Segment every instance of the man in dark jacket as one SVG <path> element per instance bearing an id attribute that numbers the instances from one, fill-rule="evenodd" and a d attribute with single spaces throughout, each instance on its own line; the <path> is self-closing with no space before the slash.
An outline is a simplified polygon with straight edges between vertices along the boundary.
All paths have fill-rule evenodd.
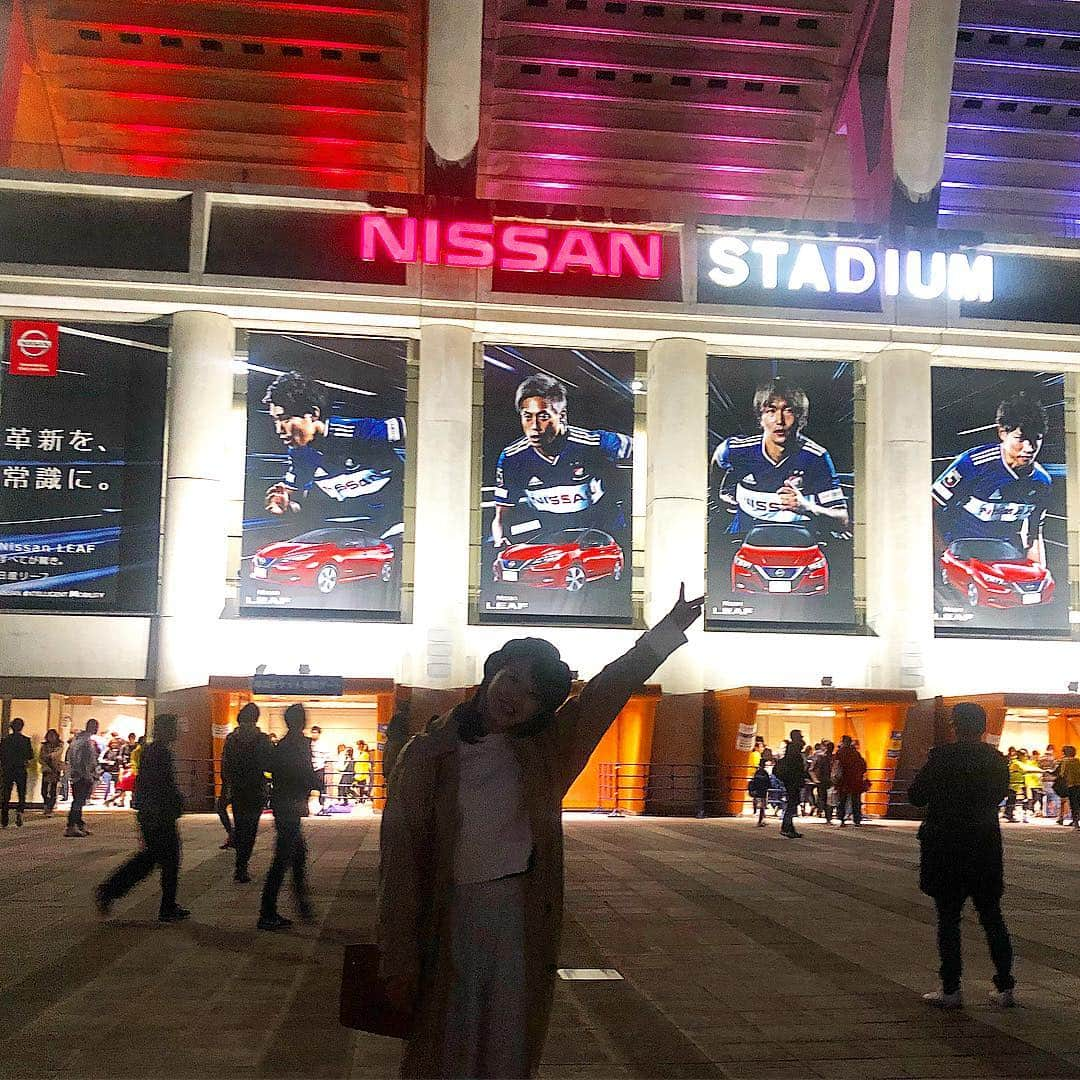
<path id="1" fill-rule="evenodd" d="M 319 785 L 312 763 L 310 740 L 303 735 L 307 717 L 302 705 L 293 703 L 285 712 L 288 734 L 274 746 L 270 755 L 270 769 L 272 777 L 271 805 L 274 815 L 276 835 L 274 857 L 264 884 L 258 928 L 266 930 L 286 929 L 292 922 L 277 912 L 277 899 L 286 869 L 291 866 L 297 911 L 302 920 L 311 921 L 313 914 L 306 888 L 306 846 L 302 831 L 301 820 L 306 813 L 309 794 Z"/>
<path id="2" fill-rule="evenodd" d="M 801 838 L 802 834 L 796 831 L 794 824 L 794 818 L 799 802 L 800 795 L 807 773 L 803 751 L 805 743 L 800 729 L 792 729 L 784 755 L 774 767 L 774 773 L 784 786 L 786 798 L 784 812 L 781 825 L 781 835 L 790 838 Z"/>
<path id="3" fill-rule="evenodd" d="M 975 703 L 958 703 L 952 711 L 952 723 L 958 741 L 931 749 L 926 763 L 909 786 L 908 797 L 912 805 L 928 808 L 919 832 L 921 850 L 920 889 L 934 899 L 937 907 L 941 989 L 922 996 L 925 1002 L 940 1008 L 961 1007 L 961 917 L 965 901 L 970 897 L 982 923 L 996 971 L 990 1003 L 1005 1007 L 1015 1005 L 1012 944 L 1000 908 L 1004 888 L 1001 835 L 997 815 L 998 807 L 1009 791 L 1009 773 L 1006 758 L 981 740 L 987 722 L 983 709 Z"/>
<path id="4" fill-rule="evenodd" d="M 16 825 L 20 828 L 23 824 L 27 782 L 27 764 L 34 756 L 30 739 L 22 734 L 24 719 L 16 717 L 11 721 L 9 734 L 0 740 L 0 783 L 2 783 L 2 804 L 0 804 L 0 826 L 6 829 L 9 825 L 10 797 L 12 785 L 16 788 L 17 795 L 16 814 Z"/>
<path id="5" fill-rule="evenodd" d="M 115 901 L 127 893 L 136 884 L 148 876 L 156 864 L 160 869 L 162 895 L 159 916 L 161 922 L 176 922 L 190 917 L 189 911 L 177 905 L 176 898 L 180 857 L 180 845 L 176 822 L 183 812 L 183 798 L 177 786 L 171 747 L 177 735 L 177 718 L 170 714 L 161 714 L 154 721 L 154 740 L 142 754 L 131 805 L 138 811 L 138 822 L 144 845 L 143 849 L 120 866 L 96 891 L 96 901 L 100 914 L 107 915 Z"/>
<path id="6" fill-rule="evenodd" d="M 260 714 L 257 705 L 249 702 L 238 712 L 238 725 L 226 738 L 222 754 L 221 771 L 223 786 L 230 792 L 234 823 L 235 868 L 234 880 L 239 883 L 250 882 L 248 865 L 255 843 L 261 814 L 266 804 L 267 792 L 266 773 L 270 768 L 271 745 L 268 736 L 256 726 Z"/>

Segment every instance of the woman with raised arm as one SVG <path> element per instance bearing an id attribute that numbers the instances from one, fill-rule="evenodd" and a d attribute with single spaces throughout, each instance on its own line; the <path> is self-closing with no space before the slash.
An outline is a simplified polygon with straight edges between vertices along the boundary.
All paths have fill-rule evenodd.
<path id="1" fill-rule="evenodd" d="M 687 601 L 683 589 L 667 615 L 568 701 L 572 674 L 551 642 L 533 638 L 513 639 L 486 659 L 483 682 L 472 699 L 440 718 L 404 747 L 393 769 L 381 829 L 379 931 L 384 974 L 394 1003 L 413 1012 L 413 1027 L 402 1064 L 403 1077 L 529 1078 L 537 1068 L 548 1026 L 560 939 L 563 896 L 562 799 L 619 712 L 666 658 L 686 642 L 685 632 L 701 615 L 703 598 Z"/>

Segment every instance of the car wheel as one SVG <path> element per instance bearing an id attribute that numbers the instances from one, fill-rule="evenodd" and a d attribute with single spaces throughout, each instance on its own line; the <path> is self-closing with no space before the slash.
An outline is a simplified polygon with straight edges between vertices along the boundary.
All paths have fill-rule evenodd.
<path id="1" fill-rule="evenodd" d="M 566 591 L 573 593 L 582 590 L 586 583 L 586 576 L 584 571 L 580 566 L 574 565 L 569 567 L 566 573 Z"/>
<path id="2" fill-rule="evenodd" d="M 383 563 L 380 572 L 380 577 L 383 582 L 390 582 L 393 572 L 393 565 L 391 561 L 387 561 Z"/>
<path id="3" fill-rule="evenodd" d="M 619 582 L 622 576 L 623 566 L 621 562 L 615 565 L 611 575 L 614 582 Z"/>
<path id="4" fill-rule="evenodd" d="M 330 564 L 326 564 L 317 571 L 315 582 L 317 590 L 323 594 L 330 594 L 337 587 L 339 576 L 337 568 Z"/>
<path id="5" fill-rule="evenodd" d="M 969 583 L 966 594 L 969 606 L 973 607 L 977 607 L 979 603 L 979 595 L 977 586 L 973 583 Z"/>

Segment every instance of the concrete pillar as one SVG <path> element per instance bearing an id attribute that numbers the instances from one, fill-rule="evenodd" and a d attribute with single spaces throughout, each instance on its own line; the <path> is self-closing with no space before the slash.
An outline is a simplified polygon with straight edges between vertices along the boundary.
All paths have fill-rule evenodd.
<path id="1" fill-rule="evenodd" d="M 896 203 L 930 204 L 933 220 L 925 224 L 936 225 L 936 205 L 943 169 L 961 0 L 896 0 L 889 74 Z M 913 214 L 910 224 L 921 224 Z"/>
<path id="2" fill-rule="evenodd" d="M 688 597 L 704 592 L 707 501 L 707 379 L 705 342 L 687 337 L 659 340 L 650 348 L 647 367 L 648 393 L 646 429 L 647 478 L 646 483 L 646 551 L 645 616 L 650 625 L 665 614 L 677 596 L 680 582 L 685 582 Z M 701 651 L 692 643 L 674 655 L 659 672 L 666 692 L 674 694 L 698 693 L 703 689 Z"/>
<path id="3" fill-rule="evenodd" d="M 475 677 L 475 663 L 466 653 L 470 570 L 471 447 L 472 443 L 471 394 L 474 352 L 472 331 L 469 325 L 431 320 L 422 325 L 419 362 L 419 410 L 416 447 L 416 504 L 413 623 L 415 634 L 414 660 L 410 680 L 414 686 L 449 688 L 471 685 Z"/>
<path id="4" fill-rule="evenodd" d="M 214 627 L 225 602 L 227 536 L 226 517 L 226 487 L 222 473 L 232 402 L 235 331 L 230 318 L 210 311 L 182 311 L 173 317 L 167 411 L 168 434 L 161 592 L 157 630 L 155 686 L 158 694 L 195 686 L 205 686 L 213 664 Z"/>
<path id="5" fill-rule="evenodd" d="M 871 685 L 877 687 L 921 690 L 925 682 L 925 670 L 933 638 L 933 549 L 930 487 L 932 480 L 931 407 L 931 358 L 928 352 L 912 349 L 886 349 L 867 365 L 866 471 L 867 599 L 869 624 L 879 638 Z"/>
<path id="6" fill-rule="evenodd" d="M 438 163 L 462 163 L 473 154 L 479 137 L 483 28 L 483 0 L 428 0 L 427 72 L 425 106 L 425 123 L 427 141 Z"/>

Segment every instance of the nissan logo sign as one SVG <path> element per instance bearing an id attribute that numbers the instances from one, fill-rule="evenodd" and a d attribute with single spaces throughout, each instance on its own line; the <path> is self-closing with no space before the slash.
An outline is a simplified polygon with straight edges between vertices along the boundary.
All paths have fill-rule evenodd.
<path id="1" fill-rule="evenodd" d="M 16 340 L 16 346 L 23 355 L 30 359 L 37 359 L 49 353 L 53 346 L 52 342 L 48 335 L 40 330 L 27 330 Z"/>

